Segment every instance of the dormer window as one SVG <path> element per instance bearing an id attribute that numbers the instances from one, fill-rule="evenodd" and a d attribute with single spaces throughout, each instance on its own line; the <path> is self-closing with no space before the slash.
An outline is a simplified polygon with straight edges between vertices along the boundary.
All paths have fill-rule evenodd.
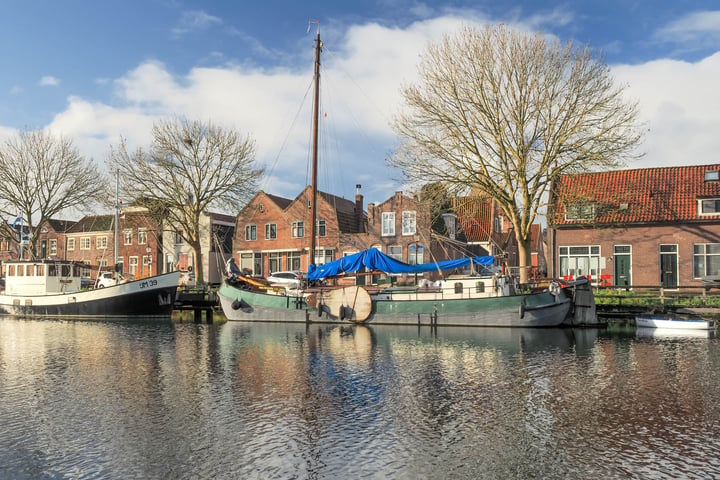
<path id="1" fill-rule="evenodd" d="M 720 198 L 711 198 L 709 199 L 702 199 L 698 200 L 698 209 L 699 215 L 720 215 Z"/>
<path id="2" fill-rule="evenodd" d="M 715 181 L 719 181 L 720 179 L 720 171 L 716 170 L 711 170 L 713 171 L 706 171 L 705 174 L 705 182 Z"/>
<path id="3" fill-rule="evenodd" d="M 585 202 L 581 203 L 570 204 L 566 206 L 565 219 L 567 221 L 571 221 L 594 220 L 596 212 L 596 207 L 594 203 L 589 203 Z"/>

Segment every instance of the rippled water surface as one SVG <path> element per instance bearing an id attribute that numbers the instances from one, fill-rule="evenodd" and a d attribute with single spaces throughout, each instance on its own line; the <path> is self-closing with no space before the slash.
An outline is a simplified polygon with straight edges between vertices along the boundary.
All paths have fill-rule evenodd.
<path id="1" fill-rule="evenodd" d="M 187 323 L 46 321 L 0 318 L 0 478 L 26 479 L 135 478 L 351 479 L 356 478 L 523 478 L 711 478 L 720 476 L 720 374 L 720 345 L 715 337 L 656 337 L 639 335 L 633 330 L 559 330 L 427 328 L 228 323 L 213 325 Z"/>

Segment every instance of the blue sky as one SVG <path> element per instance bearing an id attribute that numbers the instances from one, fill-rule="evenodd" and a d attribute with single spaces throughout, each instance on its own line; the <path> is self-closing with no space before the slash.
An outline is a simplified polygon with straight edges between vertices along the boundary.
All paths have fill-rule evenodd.
<path id="1" fill-rule="evenodd" d="M 261 188 L 267 192 L 292 198 L 308 183 L 310 86 L 312 74 L 314 27 L 308 33 L 308 20 L 318 19 L 324 44 L 323 67 L 320 189 L 352 199 L 358 182 L 367 202 L 382 202 L 395 191 L 404 189 L 385 162 L 396 142 L 388 123 L 402 105 L 399 88 L 415 79 L 417 56 L 432 42 L 466 24 L 504 23 L 529 31 L 537 31 L 601 50 L 617 82 L 626 86 L 629 98 L 638 101 L 648 132 L 642 147 L 645 157 L 628 167 L 720 163 L 720 87 L 720 3 L 708 0 L 581 0 L 562 2 L 535 0 L 418 2 L 401 0 L 353 1 L 262 1 L 258 2 L 161 0 L 55 1 L 24 0 L 4 3 L 0 23 L 0 141 L 23 129 L 47 128 L 72 139 L 82 154 L 104 164 L 109 148 L 123 137 L 133 146 L 149 146 L 152 122 L 161 117 L 178 116 L 215 122 L 249 135 L 257 142 L 257 161 L 268 169 Z"/>

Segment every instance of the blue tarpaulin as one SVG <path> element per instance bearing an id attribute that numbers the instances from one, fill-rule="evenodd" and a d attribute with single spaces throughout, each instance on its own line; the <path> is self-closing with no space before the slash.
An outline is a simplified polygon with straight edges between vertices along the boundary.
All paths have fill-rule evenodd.
<path id="1" fill-rule="evenodd" d="M 449 270 L 466 267 L 473 263 L 479 265 L 493 265 L 493 256 L 483 256 L 411 265 L 394 259 L 375 249 L 368 249 L 339 259 L 320 266 L 310 265 L 307 278 L 312 281 L 341 275 L 345 273 L 352 273 L 363 270 L 370 271 L 380 271 L 391 274 L 414 273 L 430 272 L 440 270 Z"/>

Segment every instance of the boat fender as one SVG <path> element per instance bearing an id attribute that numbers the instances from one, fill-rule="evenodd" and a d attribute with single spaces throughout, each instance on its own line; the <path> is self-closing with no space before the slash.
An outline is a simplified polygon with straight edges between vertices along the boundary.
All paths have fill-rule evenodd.
<path id="1" fill-rule="evenodd" d="M 521 303 L 519 307 L 519 318 L 522 319 L 524 318 L 525 311 L 525 307 L 524 303 Z"/>
<path id="2" fill-rule="evenodd" d="M 340 320 L 344 320 L 346 316 L 346 307 L 343 305 L 341 305 L 339 311 Z"/>
<path id="3" fill-rule="evenodd" d="M 238 310 L 240 309 L 247 313 L 251 312 L 252 308 L 248 303 L 241 299 L 235 299 L 231 305 L 231 306 L 234 310 Z"/>
<path id="4" fill-rule="evenodd" d="M 549 292 L 554 296 L 555 300 L 555 302 L 558 302 L 559 298 L 558 299 L 560 292 L 560 284 L 556 282 L 551 282 L 549 286 Z"/>
<path id="5" fill-rule="evenodd" d="M 320 303 L 319 301 L 317 309 L 317 313 L 318 317 L 321 317 L 324 309 L 324 305 L 321 301 Z"/>

